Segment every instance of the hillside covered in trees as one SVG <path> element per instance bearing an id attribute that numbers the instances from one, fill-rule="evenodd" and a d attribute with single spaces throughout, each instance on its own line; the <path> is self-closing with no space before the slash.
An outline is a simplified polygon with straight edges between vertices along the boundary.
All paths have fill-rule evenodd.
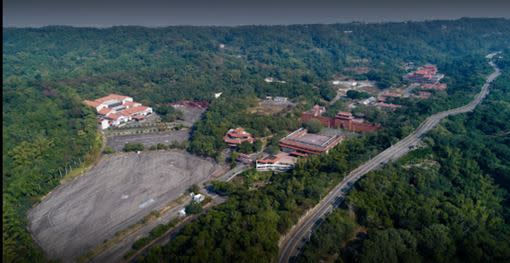
<path id="1" fill-rule="evenodd" d="M 354 77 L 374 80 L 382 87 L 397 85 L 403 72 L 401 65 L 409 60 L 418 64 L 435 63 L 447 76 L 448 92 L 423 102 L 406 102 L 406 108 L 391 114 L 365 111 L 367 118 L 377 119 L 388 128 L 376 134 L 355 138 L 337 147 L 330 155 L 311 158 L 291 173 L 271 177 L 271 184 L 256 191 L 248 191 L 248 187 L 216 184 L 217 191 L 230 195 L 228 201 L 187 227 L 167 246 L 154 250 L 145 260 L 149 261 L 179 254 L 178 261 L 270 261 L 277 253 L 276 243 L 280 234 L 286 231 L 306 208 L 311 207 L 329 187 L 353 167 L 406 134 L 424 117 L 433 112 L 464 103 L 478 88 L 488 70 L 483 56 L 492 50 L 502 50 L 510 44 L 510 21 L 502 19 L 463 19 L 454 21 L 438 21 L 401 23 L 219 27 L 168 27 L 164 28 L 118 27 L 101 29 L 52 26 L 40 28 L 3 28 L 3 259 L 8 262 L 39 262 L 45 260 L 42 252 L 32 240 L 26 228 L 26 211 L 59 183 L 60 170 L 83 159 L 98 147 L 94 114 L 83 106 L 80 101 L 114 92 L 132 96 L 143 104 L 159 106 L 182 99 L 208 100 L 211 106 L 194 128 L 189 149 L 193 153 L 216 157 L 223 146 L 221 138 L 227 128 L 240 125 L 260 136 L 295 128 L 297 111 L 276 117 L 252 116 L 245 111 L 255 97 L 286 96 L 293 100 L 305 102 L 303 109 L 315 103 L 323 103 L 332 97 L 323 86 L 336 74 L 345 72 L 348 67 L 368 67 L 371 71 Z M 266 83 L 263 79 L 270 76 L 287 83 Z M 224 92 L 219 100 L 212 99 L 215 92 Z"/>
<path id="2" fill-rule="evenodd" d="M 488 97 L 474 112 L 449 118 L 425 138 L 426 146 L 410 154 L 398 162 L 366 176 L 347 197 L 346 205 L 336 210 L 314 234 L 296 262 L 316 262 L 322 259 L 334 258 L 339 262 L 507 262 L 510 258 L 510 127 L 509 121 L 510 117 L 510 54 L 507 50 L 497 64 L 503 69 L 503 75 L 497 79 Z"/>

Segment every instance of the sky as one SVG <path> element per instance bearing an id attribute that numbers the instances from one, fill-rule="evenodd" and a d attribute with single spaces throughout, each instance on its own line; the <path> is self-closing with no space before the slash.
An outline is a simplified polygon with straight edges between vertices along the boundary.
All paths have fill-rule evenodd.
<path id="1" fill-rule="evenodd" d="M 224 26 L 251 25 L 294 24 L 360 22 L 415 21 L 439 19 L 455 19 L 463 17 L 501 17 L 510 18 L 510 0 L 335 0 L 315 0 L 311 1 L 297 0 L 263 0 L 253 1 L 231 0 L 97 0 L 3 0 L 3 27 L 38 27 L 50 25 L 60 25 L 106 27 L 118 25 L 139 25 L 152 27 L 178 25 L 220 25 Z"/>

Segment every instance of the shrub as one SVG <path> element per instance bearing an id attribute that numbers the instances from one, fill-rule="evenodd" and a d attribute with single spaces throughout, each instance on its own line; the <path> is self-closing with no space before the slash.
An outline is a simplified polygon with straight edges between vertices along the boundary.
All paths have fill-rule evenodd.
<path id="1" fill-rule="evenodd" d="M 124 153 L 125 152 L 136 151 L 143 151 L 144 149 L 144 148 L 143 144 L 139 143 L 126 143 L 123 148 Z"/>

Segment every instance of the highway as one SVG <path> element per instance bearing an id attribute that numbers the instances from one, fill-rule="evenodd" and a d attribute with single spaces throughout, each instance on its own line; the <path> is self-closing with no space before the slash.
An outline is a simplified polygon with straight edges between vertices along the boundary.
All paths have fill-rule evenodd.
<path id="1" fill-rule="evenodd" d="M 298 255 L 300 248 L 310 236 L 314 226 L 318 225 L 321 221 L 335 206 L 336 199 L 343 199 L 354 183 L 367 173 L 392 160 L 396 160 L 414 148 L 420 142 L 420 138 L 432 129 L 443 119 L 449 116 L 472 111 L 485 98 L 489 91 L 489 87 L 493 80 L 501 74 L 499 69 L 492 60 L 488 63 L 494 68 L 494 72 L 487 77 L 485 82 L 480 91 L 471 102 L 463 106 L 438 113 L 430 116 L 423 122 L 419 126 L 415 131 L 397 143 L 386 149 L 351 172 L 322 199 L 318 204 L 303 215 L 296 225 L 291 228 L 288 233 L 281 238 L 279 244 L 280 249 L 279 260 L 280 263 L 287 263 L 293 257 Z M 485 56 L 491 60 L 498 52 Z"/>

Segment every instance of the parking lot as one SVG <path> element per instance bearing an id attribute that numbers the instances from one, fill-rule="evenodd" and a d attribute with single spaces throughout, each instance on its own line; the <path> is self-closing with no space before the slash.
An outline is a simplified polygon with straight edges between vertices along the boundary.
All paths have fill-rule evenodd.
<path id="1" fill-rule="evenodd" d="M 115 233 L 139 221 L 150 212 L 161 208 L 182 194 L 193 184 L 203 182 L 210 179 L 211 175 L 219 170 L 220 166 L 212 161 L 200 158 L 181 151 L 151 151 L 139 153 L 121 153 L 108 156 L 103 159 L 93 168 L 84 175 L 55 189 L 40 203 L 28 212 L 29 228 L 36 242 L 40 245 L 50 258 L 59 259 L 65 262 L 71 262 L 78 257 L 104 241 L 113 237 Z"/>

